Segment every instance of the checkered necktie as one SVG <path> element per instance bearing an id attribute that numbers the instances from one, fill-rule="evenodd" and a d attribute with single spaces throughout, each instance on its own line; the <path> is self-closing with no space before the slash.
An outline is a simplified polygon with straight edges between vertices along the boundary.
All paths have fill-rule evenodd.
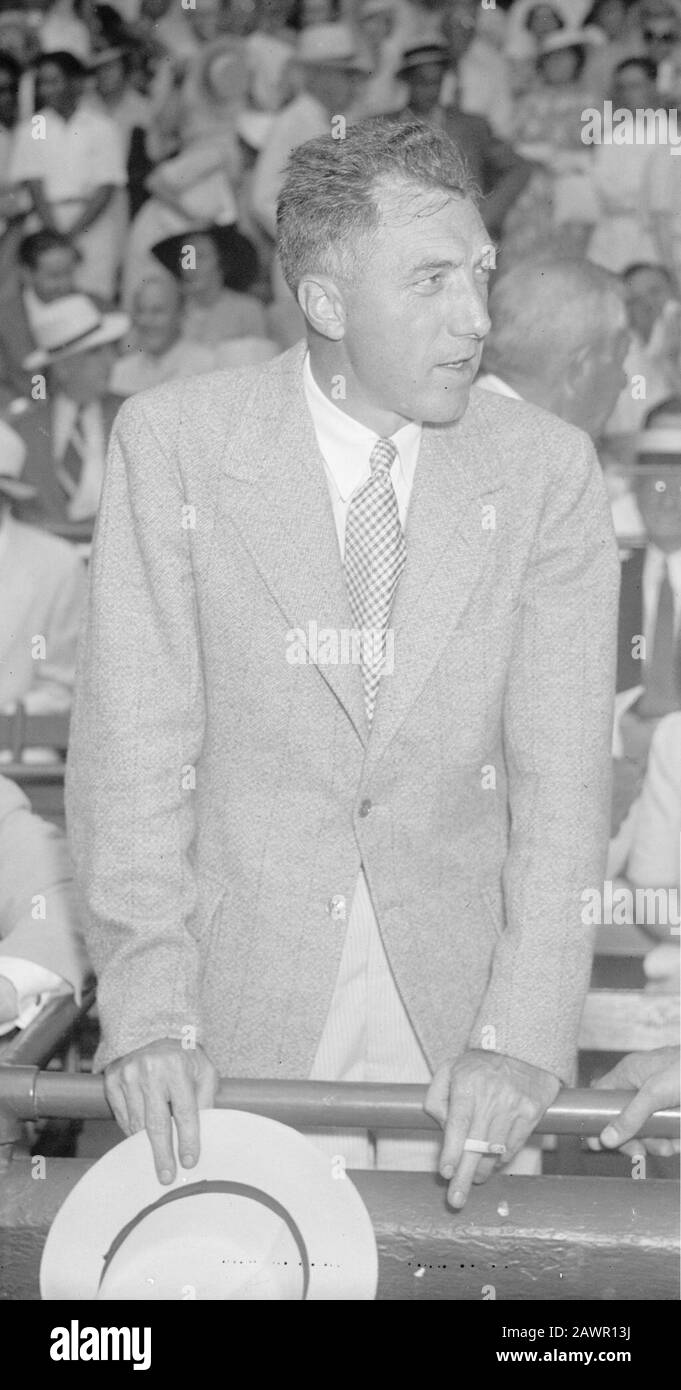
<path id="1" fill-rule="evenodd" d="M 351 499 L 346 521 L 344 567 L 353 622 L 361 632 L 360 655 L 367 719 L 371 725 L 381 673 L 385 662 L 386 635 L 392 604 L 398 581 L 406 561 L 406 547 L 390 472 L 397 453 L 396 445 L 388 438 L 378 439 L 370 455 L 371 475 Z"/>

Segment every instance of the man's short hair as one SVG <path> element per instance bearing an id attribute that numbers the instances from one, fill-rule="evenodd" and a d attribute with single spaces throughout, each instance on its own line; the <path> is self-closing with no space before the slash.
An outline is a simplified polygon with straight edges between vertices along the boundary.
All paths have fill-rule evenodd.
<path id="1" fill-rule="evenodd" d="M 561 377 L 574 354 L 585 348 L 606 344 L 614 331 L 626 323 L 623 287 L 618 276 L 604 267 L 580 258 L 536 256 L 516 262 L 493 283 L 489 298 L 489 310 L 492 326 L 483 351 L 483 370 L 507 379 L 546 380 Z"/>
<path id="2" fill-rule="evenodd" d="M 70 250 L 74 258 L 74 263 L 79 262 L 82 258 L 80 251 L 65 233 L 49 229 L 42 229 L 24 237 L 18 249 L 18 259 L 21 265 L 31 270 L 35 270 L 41 257 L 50 251 L 56 249 Z"/>
<path id="3" fill-rule="evenodd" d="M 403 122 L 376 117 L 351 125 L 342 140 L 326 135 L 301 144 L 291 155 L 277 209 L 278 245 L 281 265 L 288 285 L 295 294 L 303 275 L 314 272 L 341 276 L 349 282 L 358 260 L 358 241 L 376 231 L 380 223 L 379 188 L 408 183 L 416 190 L 436 190 L 454 196 L 475 198 L 477 191 L 462 156 L 454 142 L 443 132 L 422 121 Z"/>

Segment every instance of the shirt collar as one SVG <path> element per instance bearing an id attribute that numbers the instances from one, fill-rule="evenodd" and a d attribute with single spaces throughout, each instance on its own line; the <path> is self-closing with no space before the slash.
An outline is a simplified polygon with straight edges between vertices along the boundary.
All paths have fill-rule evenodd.
<path id="1" fill-rule="evenodd" d="M 476 384 L 480 387 L 494 393 L 514 399 L 519 400 L 523 399 L 519 393 L 503 379 L 493 373 L 488 372 L 479 378 Z"/>
<path id="2" fill-rule="evenodd" d="M 341 499 L 346 502 L 369 475 L 371 452 L 380 436 L 337 407 L 322 391 L 313 377 L 308 352 L 303 366 L 303 381 L 306 400 L 312 418 L 320 449 Z M 390 436 L 398 451 L 392 471 L 394 482 L 396 472 L 408 488 L 412 487 L 423 427 L 415 422 L 410 422 Z"/>

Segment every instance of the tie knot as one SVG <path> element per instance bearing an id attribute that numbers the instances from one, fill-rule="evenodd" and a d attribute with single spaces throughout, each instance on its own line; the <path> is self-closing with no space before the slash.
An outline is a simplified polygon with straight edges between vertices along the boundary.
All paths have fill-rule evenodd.
<path id="1" fill-rule="evenodd" d="M 389 473 L 397 454 L 397 449 L 393 441 L 389 438 L 380 438 L 372 449 L 370 457 L 370 466 L 372 474 Z"/>

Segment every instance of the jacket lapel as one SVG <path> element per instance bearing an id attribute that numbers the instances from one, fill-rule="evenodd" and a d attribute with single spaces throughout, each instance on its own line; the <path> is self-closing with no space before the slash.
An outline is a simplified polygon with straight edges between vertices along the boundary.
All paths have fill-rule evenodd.
<path id="1" fill-rule="evenodd" d="M 395 671 L 381 682 L 369 741 L 360 667 L 350 663 L 318 664 L 319 673 L 342 704 L 367 750 L 367 767 L 380 758 L 413 704 L 472 595 L 489 552 L 491 532 L 483 526 L 483 506 L 504 483 L 490 461 L 490 443 L 475 422 L 472 404 L 461 422 L 449 430 L 425 427 L 406 527 L 407 562 L 393 609 Z M 318 632 L 351 630 L 353 625 L 325 471 L 303 391 L 302 374 L 305 347 L 299 345 L 272 364 L 271 371 L 260 376 L 255 397 L 245 409 L 243 429 L 235 434 L 225 421 L 224 433 L 230 441 L 224 456 L 226 514 L 238 530 L 274 600 L 306 646 L 311 622 Z"/>
<path id="2" fill-rule="evenodd" d="M 353 626 L 326 475 L 301 383 L 305 349 L 298 346 L 273 363 L 272 376 L 261 377 L 257 396 L 248 410 L 247 420 L 257 422 L 255 430 L 243 429 L 229 444 L 223 464 L 228 477 L 225 499 L 230 521 L 236 526 L 274 600 L 314 661 L 314 636 L 310 645 L 310 623 L 323 644 L 323 629 L 330 629 L 334 635 Z M 356 665 L 336 663 L 322 664 L 323 654 L 316 667 L 348 714 L 362 743 L 368 735 L 360 668 Z"/>

